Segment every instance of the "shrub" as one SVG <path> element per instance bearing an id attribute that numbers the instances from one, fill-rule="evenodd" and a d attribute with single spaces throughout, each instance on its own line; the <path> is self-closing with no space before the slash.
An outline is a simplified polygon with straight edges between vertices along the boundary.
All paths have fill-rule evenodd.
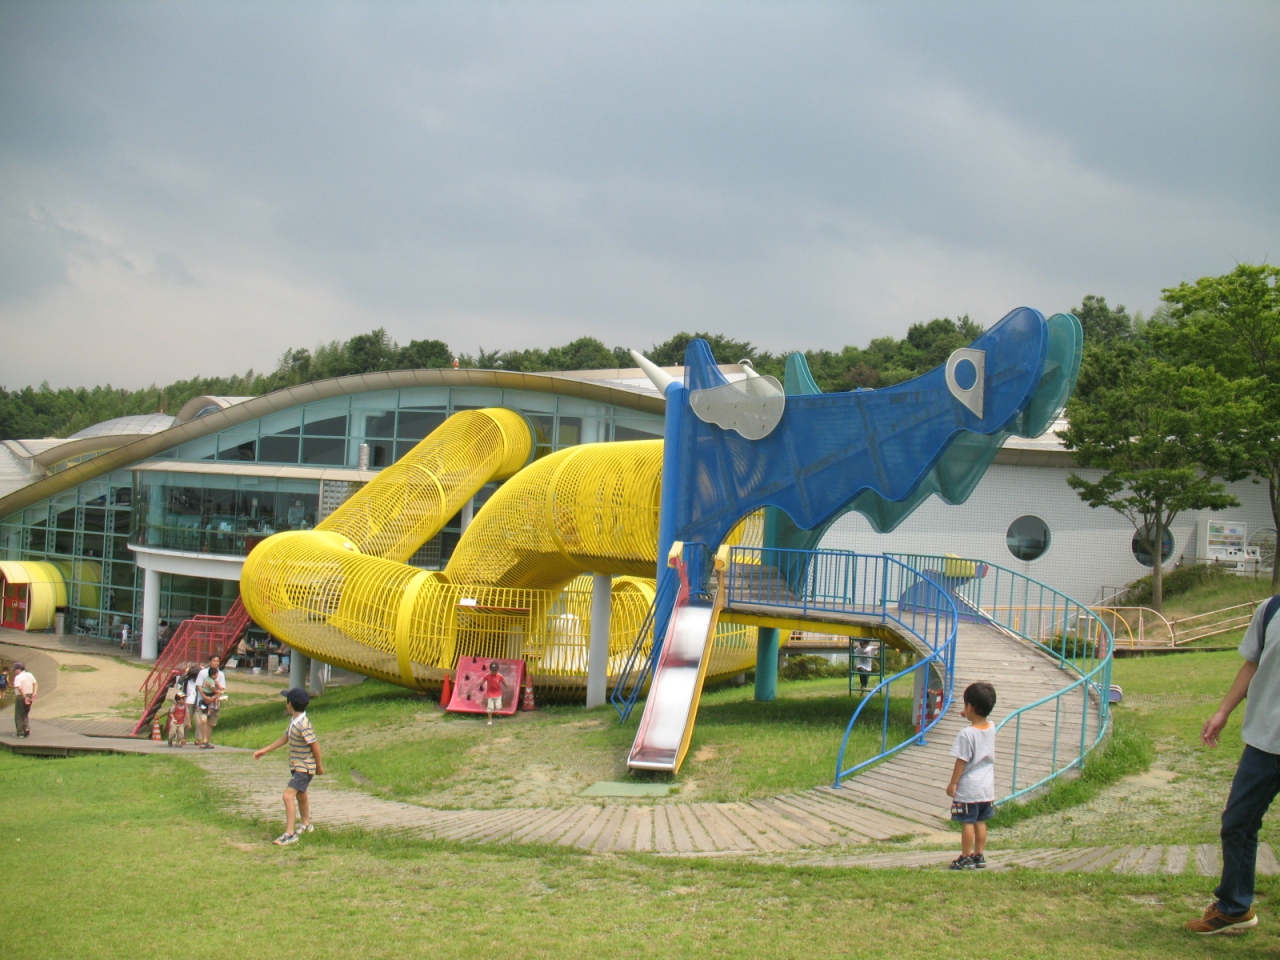
<path id="1" fill-rule="evenodd" d="M 1163 578 L 1163 595 L 1166 600 L 1178 595 L 1187 593 L 1196 588 L 1222 579 L 1234 579 L 1235 575 L 1231 572 L 1211 564 L 1187 564 L 1166 573 Z M 1113 602 L 1118 606 L 1149 606 L 1153 600 L 1153 576 L 1147 576 L 1130 583 L 1126 591 Z"/>
<path id="2" fill-rule="evenodd" d="M 848 663 L 833 664 L 825 658 L 814 655 L 796 655 L 785 658 L 779 668 L 779 678 L 790 681 L 816 679 L 848 676 Z"/>

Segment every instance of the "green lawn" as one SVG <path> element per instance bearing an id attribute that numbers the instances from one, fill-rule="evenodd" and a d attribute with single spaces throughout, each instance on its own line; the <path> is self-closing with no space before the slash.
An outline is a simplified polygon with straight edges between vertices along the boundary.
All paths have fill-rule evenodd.
<path id="1" fill-rule="evenodd" d="M 1010 844 L 1217 843 L 1219 818 L 1242 747 L 1239 736 L 1245 705 L 1238 708 L 1215 750 L 1201 745 L 1198 734 L 1205 720 L 1216 708 L 1242 662 L 1235 652 L 1210 652 L 1115 660 L 1112 680 L 1124 689 L 1124 700 L 1112 712 L 1125 752 L 1141 749 L 1142 757 L 1120 772 L 1139 774 L 1117 787 L 1082 789 L 1078 784 L 1062 784 L 1032 806 L 1052 815 L 1031 818 L 992 835 Z M 1263 825 L 1262 839 L 1280 848 L 1280 824 L 1274 816 Z M 1102 748 L 1099 766 L 1106 767 L 1107 748 Z M 1088 802 L 1067 809 L 1072 797 Z"/>
<path id="2" fill-rule="evenodd" d="M 991 874 L 803 868 L 730 861 L 683 861 L 640 856 L 598 857 L 546 849 L 452 846 L 320 830 L 293 848 L 276 849 L 267 842 L 278 824 L 254 824 L 225 815 L 196 768 L 177 757 L 94 757 L 37 761 L 0 752 L 0 805 L 6 812 L 6 842 L 0 845 L 0 876 L 6 877 L 1 930 L 6 955 L 35 959 L 259 958 L 544 957 L 883 958 L 1132 958 L 1273 956 L 1280 947 L 1280 926 L 1271 915 L 1249 936 L 1208 941 L 1183 934 L 1179 924 L 1202 909 L 1210 883 L 1200 878 L 1022 873 Z M 1278 884 L 1264 878 L 1261 889 L 1264 910 L 1275 900 Z"/>
<path id="3" fill-rule="evenodd" d="M 564 803 L 595 781 L 630 779 L 625 760 L 639 722 L 640 708 L 622 725 L 611 706 L 585 712 L 580 706 L 548 706 L 485 726 L 483 717 L 446 714 L 433 702 L 386 683 L 370 681 L 317 698 L 308 714 L 322 738 L 332 773 L 349 785 L 381 795 L 447 808 Z M 754 703 L 752 688 L 727 686 L 705 692 L 688 756 L 670 799 L 732 800 L 762 796 L 831 782 L 840 739 L 858 701 L 848 695 L 847 678 L 780 682 L 777 700 L 769 704 Z M 238 746 L 262 746 L 278 736 L 285 722 L 279 698 L 225 709 L 216 741 Z M 875 699 L 851 739 L 849 756 L 860 760 L 879 752 L 881 700 Z M 890 744 L 909 735 L 909 685 L 896 684 Z"/>

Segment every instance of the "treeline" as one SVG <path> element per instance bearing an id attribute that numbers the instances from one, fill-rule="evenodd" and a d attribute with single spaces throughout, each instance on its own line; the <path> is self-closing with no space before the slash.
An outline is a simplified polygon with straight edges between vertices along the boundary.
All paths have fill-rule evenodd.
<path id="1" fill-rule="evenodd" d="M 198 377 L 132 391 L 108 386 L 53 389 L 46 384 L 13 390 L 0 388 L 0 439 L 65 437 L 92 424 L 117 417 L 158 412 L 174 414 L 190 399 L 199 395 L 252 396 L 316 380 L 385 370 L 450 367 L 456 357 L 460 367 L 536 372 L 634 367 L 626 347 L 609 347 L 594 337 L 584 337 L 562 346 L 540 349 L 455 353 L 441 340 L 414 340 L 401 346 L 382 328 L 341 341 L 284 351 L 274 371 L 219 377 Z M 805 352 L 814 377 L 824 391 L 882 386 L 907 380 L 941 364 L 955 348 L 968 344 L 982 332 L 983 327 L 966 315 L 954 319 L 944 317 L 912 325 L 904 338 L 881 337 L 866 346 Z M 782 378 L 787 354 L 760 350 L 750 342 L 712 333 L 681 333 L 648 349 L 646 356 L 663 366 L 682 364 L 687 343 L 695 336 L 708 340 L 717 359 L 724 364 L 748 359 L 759 372 Z M 1133 321 L 1122 307 L 1108 308 L 1103 297 L 1088 296 L 1076 310 L 1091 337 L 1110 338 L 1113 328 L 1133 329 Z"/>

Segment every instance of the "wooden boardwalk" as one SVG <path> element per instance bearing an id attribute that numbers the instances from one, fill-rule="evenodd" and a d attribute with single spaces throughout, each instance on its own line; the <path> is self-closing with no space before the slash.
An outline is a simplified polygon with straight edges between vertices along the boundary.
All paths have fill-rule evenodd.
<path id="1" fill-rule="evenodd" d="M 185 750 L 169 747 L 167 742 L 117 735 L 127 733 L 125 727 L 131 728 L 133 723 L 126 721 L 98 720 L 75 721 L 59 719 L 41 720 L 33 717 L 30 721 L 31 737 L 19 738 L 11 731 L 12 710 L 8 709 L 0 719 L 5 723 L 5 732 L 0 732 L 0 747 L 18 754 L 52 757 L 66 757 L 97 753 L 134 754 L 160 754 L 181 755 L 185 753 L 211 753 L 216 751 L 197 751 L 190 747 Z M 217 752 L 248 752 L 236 747 L 216 747 Z"/>
<path id="2" fill-rule="evenodd" d="M 1182 875 L 1189 872 L 1201 876 L 1216 877 L 1221 873 L 1221 849 L 1215 844 L 1192 845 L 1128 845 L 987 851 L 988 869 L 1024 868 L 1058 872 L 1110 873 L 1136 875 Z M 805 864 L 836 866 L 860 866 L 870 868 L 935 868 L 945 866 L 957 853 L 952 851 L 904 852 L 849 858 L 808 859 Z M 1261 843 L 1258 850 L 1257 874 L 1270 876 L 1280 875 L 1280 862 L 1269 844 Z"/>
<path id="3" fill-rule="evenodd" d="M 935 728 L 927 745 L 914 746 L 838 788 L 820 787 L 765 799 L 726 803 L 703 802 L 635 804 L 595 802 L 559 807 L 441 810 L 328 787 L 321 780 L 312 789 L 317 821 L 454 841 L 551 844 L 598 852 L 650 852 L 678 855 L 759 855 L 823 849 L 832 851 L 892 839 L 928 837 L 949 842 L 953 837 L 943 834 L 949 805 L 944 789 L 953 766 L 949 746 L 963 721 L 954 711 Z M 967 624 L 961 626 L 957 655 L 957 693 L 972 680 L 986 679 L 995 685 L 1000 699 L 996 717 L 1060 689 L 1072 679 L 1044 654 L 989 627 Z M 240 799 L 242 811 L 258 818 L 278 818 L 283 777 L 276 765 L 250 765 L 241 757 L 215 752 L 190 756 Z M 1018 776 L 1019 786 L 1034 782 L 1047 773 L 1052 753 L 1052 705 L 1046 715 L 1025 720 Z M 1082 694 L 1073 694 L 1062 712 L 1062 757 L 1074 757 L 1079 741 Z M 1003 788 L 1011 782 L 1012 735 L 1005 733 L 998 747 L 998 772 Z M 1092 721 L 1096 723 L 1096 704 L 1090 704 Z"/>
<path id="4" fill-rule="evenodd" d="M 837 793 L 872 808 L 888 811 L 926 825 L 942 828 L 948 819 L 948 801 L 944 793 L 955 761 L 949 753 L 957 732 L 967 723 L 959 713 L 963 690 L 970 682 L 990 681 L 997 691 L 997 706 L 991 717 L 997 722 L 1019 707 L 1035 702 L 1069 685 L 1077 675 L 1059 668 L 1056 662 L 1029 644 L 1009 637 L 991 626 L 961 622 L 957 641 L 954 696 L 956 706 L 929 732 L 927 744 L 911 746 L 885 762 L 846 781 Z M 997 740 L 997 795 L 1007 795 L 1014 784 L 1015 736 L 1018 741 L 1016 787 L 1029 787 L 1076 757 L 1080 750 L 1082 726 L 1087 723 L 1090 740 L 1097 734 L 1098 708 L 1097 697 L 1085 698 L 1083 685 L 1063 697 L 1023 714 L 1020 734 L 1016 734 L 1015 721 L 1005 726 Z"/>

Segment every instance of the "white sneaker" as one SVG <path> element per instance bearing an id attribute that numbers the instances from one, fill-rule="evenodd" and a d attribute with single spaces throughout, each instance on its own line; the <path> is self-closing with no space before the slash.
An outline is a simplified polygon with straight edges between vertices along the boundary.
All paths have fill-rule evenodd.
<path id="1" fill-rule="evenodd" d="M 308 833 L 313 832 L 314 828 L 313 824 L 302 824 L 297 829 L 298 834 L 304 833 Z"/>

